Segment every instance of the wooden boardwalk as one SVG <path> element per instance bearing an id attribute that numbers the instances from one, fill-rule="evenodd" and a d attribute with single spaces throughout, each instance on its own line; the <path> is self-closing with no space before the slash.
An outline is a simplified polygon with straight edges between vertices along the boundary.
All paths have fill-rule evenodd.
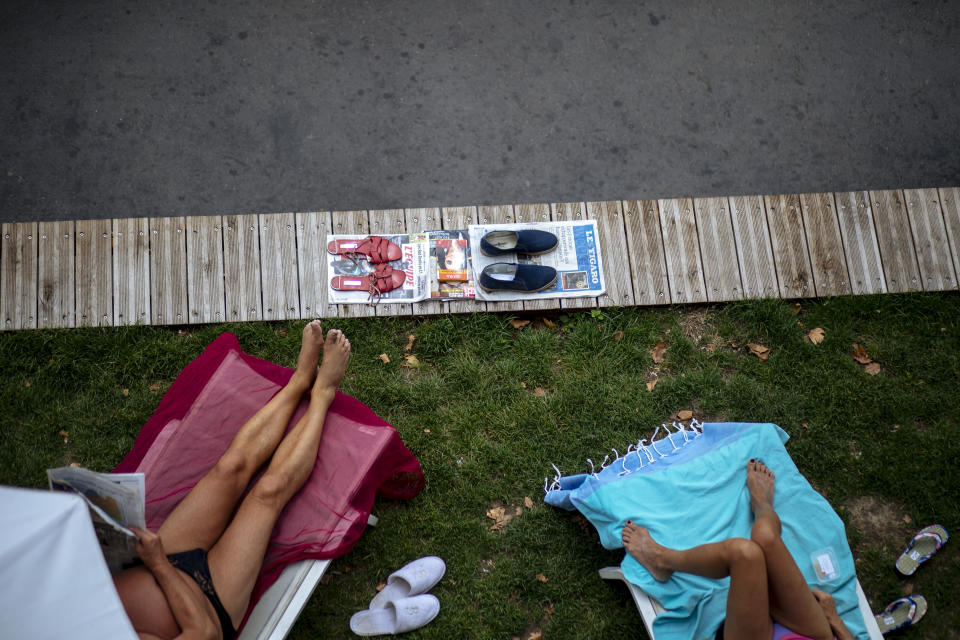
<path id="1" fill-rule="evenodd" d="M 729 301 L 744 298 L 797 298 L 872 293 L 956 290 L 960 270 L 960 187 L 779 195 L 386 210 L 117 219 L 2 224 L 0 251 L 0 324 L 3 330 L 88 326 L 167 325 L 304 318 L 442 314 L 481 311 L 544 311 L 560 309 Z M 463 228 L 472 223 L 545 221 L 595 219 L 598 223 L 607 293 L 599 298 L 555 299 L 502 303 L 459 301 L 377 306 L 328 304 L 326 290 L 325 234 L 375 234 Z"/>

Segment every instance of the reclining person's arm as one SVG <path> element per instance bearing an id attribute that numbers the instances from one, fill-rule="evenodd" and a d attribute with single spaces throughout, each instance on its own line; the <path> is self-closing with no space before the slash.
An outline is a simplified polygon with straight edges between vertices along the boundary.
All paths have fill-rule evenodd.
<path id="1" fill-rule="evenodd" d="M 181 640 L 215 640 L 218 636 L 216 626 L 204 608 L 204 602 L 189 586 L 184 576 L 172 566 L 163 551 L 161 540 L 155 533 L 133 528 L 138 537 L 137 549 L 146 567 L 150 570 L 160 587 L 181 630 L 181 634 L 177 638 Z M 141 640 L 152 640 L 153 635 L 140 633 Z"/>

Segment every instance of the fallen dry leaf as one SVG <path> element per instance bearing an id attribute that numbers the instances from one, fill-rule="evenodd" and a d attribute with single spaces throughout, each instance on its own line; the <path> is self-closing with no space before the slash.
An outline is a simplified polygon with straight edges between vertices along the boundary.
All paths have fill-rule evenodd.
<path id="1" fill-rule="evenodd" d="M 387 583 L 385 582 L 379 582 L 376 587 L 376 591 L 379 592 L 383 590 L 387 585 Z"/>
<path id="2" fill-rule="evenodd" d="M 31 382 L 29 381 L 25 381 L 24 384 L 25 387 L 29 388 L 31 386 Z"/>
<path id="3" fill-rule="evenodd" d="M 128 388 L 124 388 L 121 392 L 124 397 L 129 396 L 129 390 Z"/>
<path id="4" fill-rule="evenodd" d="M 534 504 L 532 499 L 528 496 L 524 498 L 524 506 L 529 509 L 533 507 Z"/>
<path id="5" fill-rule="evenodd" d="M 853 343 L 853 352 L 852 356 L 854 360 L 861 364 L 869 364 L 873 362 L 873 360 L 866 351 L 863 346 L 858 343 Z"/>
<path id="6" fill-rule="evenodd" d="M 621 330 L 617 330 L 613 335 L 614 340 L 618 342 L 622 340 L 624 336 L 624 332 Z"/>
<path id="7" fill-rule="evenodd" d="M 663 363 L 667 349 L 666 343 L 662 342 L 658 342 L 650 353 L 654 363 Z"/>
<path id="8" fill-rule="evenodd" d="M 155 382 L 149 386 L 149 390 L 152 391 L 156 391 L 160 390 L 162 386 L 160 382 Z"/>
<path id="9" fill-rule="evenodd" d="M 544 583 L 548 582 L 549 580 L 547 577 L 542 574 L 538 573 L 537 575 L 536 573 L 536 579 L 541 582 Z"/>
<path id="10" fill-rule="evenodd" d="M 706 344 L 704 348 L 707 352 L 712 353 L 716 351 L 717 346 L 715 343 L 711 342 Z"/>
<path id="11" fill-rule="evenodd" d="M 800 303 L 795 303 L 795 304 L 792 311 L 794 315 L 798 315 L 802 309 L 802 307 Z"/>
<path id="12" fill-rule="evenodd" d="M 387 364 L 391 361 L 386 353 L 381 353 L 383 354 L 380 354 L 379 359 L 385 364 Z"/>
<path id="13" fill-rule="evenodd" d="M 278 334 L 282 337 L 284 337 L 287 335 L 287 331 L 283 329 L 279 329 L 281 330 L 278 330 Z"/>
<path id="14" fill-rule="evenodd" d="M 544 317 L 542 321 L 547 327 L 551 329 L 555 329 L 557 325 L 548 318 Z"/>
<path id="15" fill-rule="evenodd" d="M 403 363 L 400 365 L 404 367 L 417 368 L 421 366 L 421 364 L 415 355 L 409 354 L 405 354 Z"/>
<path id="16" fill-rule="evenodd" d="M 806 334 L 807 337 L 812 344 L 817 345 L 821 344 L 824 339 L 824 330 L 818 327 L 813 329 Z"/>
<path id="17" fill-rule="evenodd" d="M 532 322 L 529 320 L 518 319 L 514 318 L 509 321 L 509 324 L 515 329 L 521 329 Z"/>
<path id="18" fill-rule="evenodd" d="M 646 382 L 646 388 L 648 392 L 652 392 L 658 383 L 658 379 L 651 379 Z"/>
<path id="19" fill-rule="evenodd" d="M 762 361 L 766 361 L 769 357 L 770 349 L 762 345 L 755 343 L 748 343 L 748 347 L 751 353 L 755 355 Z"/>
<path id="20" fill-rule="evenodd" d="M 869 375 L 873 376 L 878 374 L 882 372 L 882 367 L 879 363 L 875 362 L 871 362 L 864 367 L 864 371 Z"/>
<path id="21" fill-rule="evenodd" d="M 405 351 L 411 351 L 415 342 L 416 338 L 414 334 L 409 334 L 408 337 L 408 342 L 405 348 Z"/>
<path id="22" fill-rule="evenodd" d="M 677 412 L 677 418 L 682 421 L 691 419 L 693 416 L 693 412 L 690 410 L 682 410 Z"/>
<path id="23" fill-rule="evenodd" d="M 490 532 L 500 530 L 506 526 L 513 518 L 522 514 L 522 507 L 511 505 L 506 507 L 497 502 L 491 503 L 491 508 L 487 510 L 486 515 L 490 519 L 494 520 L 494 524 L 489 527 Z"/>
<path id="24" fill-rule="evenodd" d="M 422 430 L 424 431 L 423 432 L 428 434 L 431 433 L 431 430 L 427 428 L 426 428 Z"/>
<path id="25" fill-rule="evenodd" d="M 64 444 L 68 443 L 69 435 L 67 431 L 65 430 L 61 430 L 57 433 L 59 433 L 59 435 L 63 437 Z"/>
<path id="26" fill-rule="evenodd" d="M 532 393 L 536 396 L 539 397 L 545 397 L 546 393 L 547 393 L 546 390 L 539 386 L 534 389 Z"/>

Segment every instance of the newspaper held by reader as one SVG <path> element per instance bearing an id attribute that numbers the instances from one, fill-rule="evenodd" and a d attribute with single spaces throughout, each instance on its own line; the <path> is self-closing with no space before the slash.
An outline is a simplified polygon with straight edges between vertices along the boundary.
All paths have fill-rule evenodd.
<path id="1" fill-rule="evenodd" d="M 143 473 L 108 474 L 94 472 L 81 467 L 62 467 L 47 470 L 50 490 L 73 492 L 81 496 L 89 507 L 94 528 L 108 567 L 114 573 L 136 562 L 139 557 L 136 550 L 137 537 L 128 527 L 146 528 L 145 517 L 145 482 Z"/>

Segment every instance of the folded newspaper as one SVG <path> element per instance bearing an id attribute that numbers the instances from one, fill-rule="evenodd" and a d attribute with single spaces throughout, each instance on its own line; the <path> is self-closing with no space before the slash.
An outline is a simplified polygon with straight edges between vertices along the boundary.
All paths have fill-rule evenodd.
<path id="1" fill-rule="evenodd" d="M 145 530 L 145 482 L 143 473 L 112 474 L 95 472 L 79 467 L 62 467 L 47 470 L 49 486 L 52 490 L 73 492 L 81 496 L 89 507 L 94 528 L 108 567 L 113 574 L 138 560 L 136 548 L 136 535 L 127 527 L 134 526 Z"/>
<path id="2" fill-rule="evenodd" d="M 471 225 L 469 229 L 471 246 L 479 247 L 481 238 L 492 230 L 520 230 L 534 228 L 554 234 L 559 240 L 555 250 L 539 255 L 509 254 L 490 258 L 475 250 L 472 255 L 474 272 L 479 275 L 487 265 L 499 262 L 534 264 L 555 268 L 557 272 L 557 279 L 552 287 L 536 293 L 489 292 L 477 287 L 477 299 L 493 301 L 524 300 L 550 298 L 595 297 L 604 294 L 605 288 L 596 221 L 588 220 L 555 222 Z"/>

